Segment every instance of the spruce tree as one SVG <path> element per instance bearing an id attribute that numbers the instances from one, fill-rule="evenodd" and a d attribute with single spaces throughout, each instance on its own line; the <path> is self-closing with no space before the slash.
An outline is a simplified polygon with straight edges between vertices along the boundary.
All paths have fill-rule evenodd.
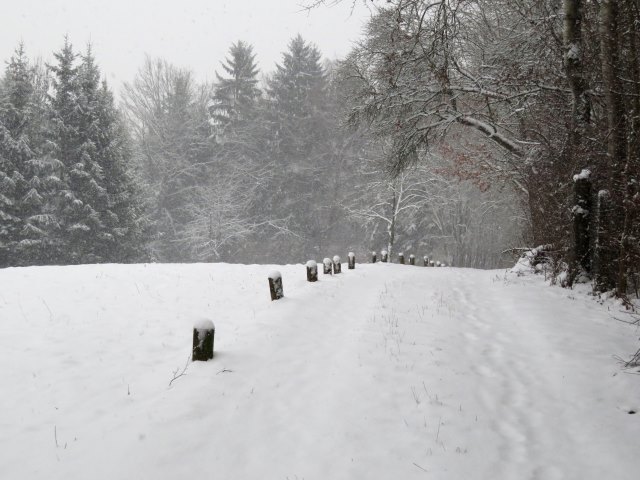
<path id="1" fill-rule="evenodd" d="M 216 82 L 212 108 L 212 115 L 215 121 L 223 127 L 228 124 L 247 119 L 249 111 L 255 107 L 255 103 L 261 93 L 257 86 L 259 70 L 256 63 L 252 45 L 239 41 L 231 45 L 226 62 L 221 62 L 223 75 L 216 73 L 217 82 Z"/>
<path id="2" fill-rule="evenodd" d="M 8 63 L 0 99 L 0 266 L 16 266 L 46 263 L 50 219 L 47 209 L 49 187 L 54 181 L 51 162 L 41 156 L 42 125 L 40 115 L 42 111 L 43 89 L 46 90 L 46 82 L 40 84 L 36 82 L 38 72 L 34 67 L 30 66 L 21 43 Z"/>
<path id="3" fill-rule="evenodd" d="M 271 193 L 263 204 L 267 210 L 279 212 L 280 217 L 289 216 L 289 228 L 297 234 L 297 240 L 292 240 L 292 253 L 301 256 L 310 256 L 318 253 L 319 245 L 311 245 L 311 239 L 321 237 L 320 215 L 323 208 L 319 196 L 331 172 L 327 171 L 330 164 L 332 129 L 334 121 L 329 114 L 327 76 L 321 64 L 321 55 L 317 48 L 298 35 L 290 41 L 287 51 L 283 53 L 282 63 L 276 65 L 276 72 L 268 82 L 271 118 L 274 133 L 271 153 L 276 170 L 271 187 Z"/>
<path id="4" fill-rule="evenodd" d="M 99 81 L 99 73 L 90 55 L 80 68 L 75 65 L 77 57 L 69 41 L 65 38 L 65 43 L 61 51 L 54 54 L 58 64 L 52 66 L 54 94 L 51 98 L 51 141 L 54 147 L 52 153 L 63 165 L 60 173 L 61 187 L 58 198 L 58 211 L 61 229 L 58 245 L 59 261 L 70 264 L 99 262 L 103 260 L 96 243 L 104 227 L 98 210 L 106 205 L 107 197 L 105 189 L 101 186 L 102 178 L 102 170 L 96 160 L 97 148 L 91 137 L 96 128 L 95 107 Z"/>
<path id="5" fill-rule="evenodd" d="M 100 215 L 104 227 L 100 239 L 99 250 L 103 259 L 110 262 L 122 263 L 147 260 L 146 241 L 146 233 L 148 226 L 144 220 L 144 211 L 140 198 L 140 192 L 129 170 L 132 156 L 123 122 L 114 104 L 113 95 L 104 80 L 97 97 L 95 140 L 98 154 L 97 159 L 103 173 L 103 185 L 107 195 L 107 203 L 101 208 Z"/>

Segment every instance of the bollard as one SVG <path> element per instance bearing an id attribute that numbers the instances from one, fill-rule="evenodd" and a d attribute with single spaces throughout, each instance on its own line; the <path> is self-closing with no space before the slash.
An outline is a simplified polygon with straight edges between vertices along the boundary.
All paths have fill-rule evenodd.
<path id="1" fill-rule="evenodd" d="M 426 267 L 430 266 L 429 265 L 429 260 L 428 256 L 424 256 L 423 259 L 423 265 Z"/>
<path id="2" fill-rule="evenodd" d="M 212 321 L 207 319 L 204 319 L 195 323 L 193 330 L 193 338 L 192 361 L 206 361 L 213 358 L 215 327 Z"/>
<path id="3" fill-rule="evenodd" d="M 388 262 L 388 253 L 386 250 L 382 250 L 381 253 L 381 262 L 386 263 Z"/>
<path id="4" fill-rule="evenodd" d="M 341 273 L 341 265 L 340 261 L 341 261 L 340 257 L 336 255 L 336 256 L 333 257 L 333 272 L 334 274 L 338 274 Z"/>
<path id="5" fill-rule="evenodd" d="M 327 258 L 324 258 L 323 263 L 323 273 L 326 274 L 332 274 L 332 263 L 331 259 Z"/>
<path id="6" fill-rule="evenodd" d="M 283 286 L 281 273 L 277 271 L 274 271 L 270 273 L 268 278 L 271 297 L 271 301 L 280 299 L 284 297 L 283 290 Z"/>
<path id="7" fill-rule="evenodd" d="M 409 257 L 409 264 L 411 265 L 415 265 L 415 255 L 413 254 L 412 253 Z"/>
<path id="8" fill-rule="evenodd" d="M 435 266 L 435 262 L 432 260 L 429 262 L 431 267 L 434 267 Z"/>
<path id="9" fill-rule="evenodd" d="M 372 253 L 372 263 L 376 263 L 377 259 L 377 254 L 374 250 Z"/>
<path id="10" fill-rule="evenodd" d="M 310 260 L 306 263 L 307 281 L 310 282 L 316 282 L 318 279 L 318 269 L 317 264 L 314 260 Z"/>
<path id="11" fill-rule="evenodd" d="M 402 252 L 398 254 L 398 259 L 400 264 L 405 264 L 405 260 L 404 255 Z"/>
<path id="12" fill-rule="evenodd" d="M 349 252 L 348 255 L 348 269 L 355 269 L 355 256 L 354 252 Z"/>
<path id="13" fill-rule="evenodd" d="M 441 261 L 437 261 L 436 263 L 436 267 L 440 267 L 443 265 L 439 262 Z"/>

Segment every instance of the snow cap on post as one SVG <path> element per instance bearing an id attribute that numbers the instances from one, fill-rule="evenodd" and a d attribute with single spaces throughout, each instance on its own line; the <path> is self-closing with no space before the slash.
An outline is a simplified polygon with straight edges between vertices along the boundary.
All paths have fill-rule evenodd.
<path id="1" fill-rule="evenodd" d="M 280 299 L 284 297 L 283 290 L 282 277 L 280 271 L 272 271 L 268 277 L 270 292 L 272 301 Z"/>
<path id="2" fill-rule="evenodd" d="M 589 180 L 590 178 L 591 173 L 589 169 L 583 169 L 580 173 L 573 176 L 573 182 L 577 182 L 581 180 Z"/>

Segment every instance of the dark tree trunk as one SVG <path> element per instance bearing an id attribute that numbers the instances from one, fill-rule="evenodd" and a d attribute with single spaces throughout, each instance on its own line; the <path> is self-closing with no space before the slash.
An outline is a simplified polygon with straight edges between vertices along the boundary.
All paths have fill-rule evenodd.
<path id="1" fill-rule="evenodd" d="M 591 181 L 589 177 L 589 171 L 584 171 L 574 177 L 575 205 L 573 209 L 574 231 L 574 248 L 573 269 L 576 275 L 579 269 L 588 274 L 591 270 L 590 229 L 590 225 L 593 215 L 591 203 Z"/>

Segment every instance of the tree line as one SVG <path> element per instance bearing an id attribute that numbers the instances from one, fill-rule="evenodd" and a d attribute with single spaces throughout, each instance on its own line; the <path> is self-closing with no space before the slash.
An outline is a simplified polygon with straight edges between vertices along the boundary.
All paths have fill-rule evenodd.
<path id="1" fill-rule="evenodd" d="M 429 153 L 429 159 L 397 176 L 387 166 L 395 140 L 358 124 L 351 129 L 343 120 L 356 103 L 354 79 L 346 74 L 348 62 L 323 60 L 319 49 L 299 36 L 292 38 L 273 72 L 261 72 L 251 45 L 242 41 L 232 44 L 212 83 L 198 83 L 191 72 L 158 58 L 147 58 L 132 82 L 123 85 L 119 108 L 99 71 L 90 49 L 78 56 L 67 40 L 51 66 L 28 61 L 21 47 L 9 61 L 0 88 L 0 163 L 1 266 L 16 265 L 151 261 L 174 262 L 194 261 L 293 262 L 346 249 L 362 253 L 383 248 L 435 255 L 452 264 L 485 268 L 501 265 L 503 249 L 521 240 L 523 220 L 510 183 L 501 181 L 491 185 L 474 172 L 463 174 L 465 159 L 453 161 L 452 149 L 444 146 Z"/>

